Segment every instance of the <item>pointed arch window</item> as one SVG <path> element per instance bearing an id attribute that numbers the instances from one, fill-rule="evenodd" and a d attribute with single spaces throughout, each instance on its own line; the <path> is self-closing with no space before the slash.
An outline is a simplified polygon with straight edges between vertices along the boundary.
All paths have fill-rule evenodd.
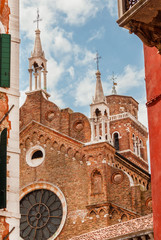
<path id="1" fill-rule="evenodd" d="M 135 136 L 134 133 L 132 138 L 133 142 L 133 152 L 136 153 L 136 143 Z"/>
<path id="2" fill-rule="evenodd" d="M 142 140 L 140 140 L 140 157 L 143 158 L 144 158 L 144 149 Z"/>
<path id="3" fill-rule="evenodd" d="M 139 157 L 140 153 L 140 145 L 138 137 L 136 137 L 136 144 L 137 154 Z"/>
<path id="4" fill-rule="evenodd" d="M 116 131 L 113 136 L 114 142 L 114 148 L 117 150 L 119 150 L 119 135 Z"/>

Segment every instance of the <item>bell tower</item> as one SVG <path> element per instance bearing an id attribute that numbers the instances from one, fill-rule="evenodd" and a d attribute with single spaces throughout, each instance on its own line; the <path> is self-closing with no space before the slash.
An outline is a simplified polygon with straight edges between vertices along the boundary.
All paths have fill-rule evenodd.
<path id="1" fill-rule="evenodd" d="M 31 56 L 29 59 L 29 70 L 28 68 L 29 74 L 29 90 L 30 92 L 34 90 L 44 90 L 46 93 L 47 85 L 47 61 L 45 57 L 44 51 L 42 49 L 41 41 L 40 37 L 39 22 L 41 20 L 39 16 L 39 10 L 37 10 L 37 20 L 33 21 L 36 22 L 37 22 L 37 28 L 35 32 L 35 40 L 34 49 L 32 53 L 31 51 Z"/>
<path id="2" fill-rule="evenodd" d="M 101 74 L 99 70 L 99 60 L 100 58 L 97 52 L 95 60 L 96 59 L 97 62 L 96 81 L 95 97 L 93 98 L 93 102 L 90 106 L 90 111 L 91 119 L 90 117 L 91 129 L 91 140 L 92 142 L 107 141 L 111 143 L 111 139 L 109 125 L 109 109 L 107 105 L 106 99 L 104 95 L 101 79 Z"/>

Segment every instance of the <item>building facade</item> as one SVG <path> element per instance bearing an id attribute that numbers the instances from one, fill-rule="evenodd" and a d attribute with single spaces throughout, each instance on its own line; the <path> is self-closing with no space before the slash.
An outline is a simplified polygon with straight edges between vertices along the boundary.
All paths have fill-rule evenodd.
<path id="1" fill-rule="evenodd" d="M 137 0 L 133 1 L 129 0 L 118 0 L 118 4 L 119 16 L 118 22 L 119 26 L 128 29 L 130 33 L 136 34 L 142 41 L 144 45 L 145 76 L 147 104 L 149 131 L 150 155 L 151 163 L 152 185 L 153 208 L 154 230 L 154 238 L 159 240 L 161 235 L 161 228 L 160 226 L 161 220 L 160 191 L 161 187 L 161 181 L 160 174 L 161 170 L 160 157 L 161 154 L 160 149 L 160 107 L 161 101 L 160 87 L 161 75 L 160 71 L 161 59 L 161 32 L 160 28 L 161 22 L 161 1 L 159 0 Z"/>
<path id="2" fill-rule="evenodd" d="M 20 41 L 19 36 L 19 0 L 1 0 L 0 5 L 0 239 L 8 239 L 12 240 L 19 239 L 19 222 L 20 218 L 19 209 L 19 45 Z"/>
<path id="3" fill-rule="evenodd" d="M 96 71 L 96 83 L 95 96 L 90 106 L 91 114 L 90 119 L 81 113 L 75 113 L 69 108 L 61 109 L 54 103 L 49 101 L 50 96 L 47 92 L 47 62 L 42 48 L 39 29 L 36 30 L 34 50 L 29 59 L 29 76 L 30 88 L 26 95 L 26 101 L 20 109 L 20 147 L 21 151 L 20 158 L 20 204 L 21 218 L 20 231 L 21 239 L 36 239 L 65 240 L 77 237 L 83 234 L 89 233 L 88 238 L 80 237 L 77 239 L 97 239 L 91 237 L 90 233 L 97 230 L 102 232 L 102 228 L 117 228 L 119 224 L 125 224 L 133 226 L 133 221 L 141 217 L 145 217 L 152 212 L 151 203 L 152 203 L 150 177 L 148 169 L 146 143 L 148 134 L 146 129 L 138 120 L 138 103 L 132 97 L 117 95 L 117 93 L 105 97 L 103 90 L 101 80 L 101 74 L 99 70 Z M 144 227 L 137 231 L 147 230 L 146 235 L 152 234 L 152 230 L 149 219 L 149 227 Z M 134 233 L 132 226 L 128 234 Z"/>

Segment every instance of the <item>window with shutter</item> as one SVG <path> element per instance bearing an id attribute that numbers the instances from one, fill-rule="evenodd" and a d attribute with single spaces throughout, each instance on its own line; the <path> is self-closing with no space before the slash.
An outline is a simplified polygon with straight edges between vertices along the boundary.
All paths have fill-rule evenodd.
<path id="1" fill-rule="evenodd" d="M 11 43 L 11 35 L 7 34 L 0 34 L 0 87 L 5 87 L 9 88 L 10 86 L 10 61 Z"/>
<path id="2" fill-rule="evenodd" d="M 7 167 L 7 128 L 6 128 L 1 132 L 0 139 L 0 209 L 5 208 L 6 208 L 6 187 Z"/>

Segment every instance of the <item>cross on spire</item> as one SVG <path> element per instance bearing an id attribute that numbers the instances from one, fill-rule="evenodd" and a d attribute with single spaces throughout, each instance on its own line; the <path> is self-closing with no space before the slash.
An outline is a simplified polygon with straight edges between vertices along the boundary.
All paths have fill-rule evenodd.
<path id="1" fill-rule="evenodd" d="M 112 82 L 113 80 L 113 85 L 117 85 L 118 84 L 114 81 L 118 78 L 116 76 L 115 78 L 114 71 L 111 78 Z"/>
<path id="2" fill-rule="evenodd" d="M 96 56 L 97 57 L 93 59 L 96 60 L 97 66 L 97 70 L 99 70 L 99 59 L 101 59 L 101 55 L 100 57 L 97 51 Z"/>
<path id="3" fill-rule="evenodd" d="M 39 29 L 39 22 L 43 20 L 41 18 L 40 20 L 39 9 L 37 9 L 37 19 L 33 21 L 34 23 L 37 22 L 37 29 Z"/>
<path id="4" fill-rule="evenodd" d="M 116 76 L 115 78 L 114 71 L 111 78 L 112 82 L 113 81 L 112 94 L 117 94 L 116 87 L 114 87 L 118 85 L 117 84 L 115 80 L 118 78 Z"/>

